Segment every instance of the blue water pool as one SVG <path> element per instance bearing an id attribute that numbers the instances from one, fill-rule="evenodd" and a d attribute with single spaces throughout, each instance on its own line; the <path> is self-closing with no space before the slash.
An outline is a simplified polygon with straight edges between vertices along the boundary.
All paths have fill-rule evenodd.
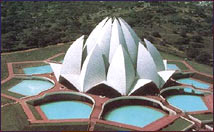
<path id="1" fill-rule="evenodd" d="M 47 117 L 49 119 L 72 119 L 85 118 L 89 118 L 90 116 L 91 110 L 92 112 L 92 107 L 89 105 L 85 103 L 77 101 L 56 101 L 58 102 L 53 102 L 41 105 L 40 107 Z"/>
<path id="2" fill-rule="evenodd" d="M 208 110 L 208 109 L 200 96 L 190 95 L 175 95 L 167 97 L 167 101 L 172 105 L 179 108 L 180 109 L 186 112 L 200 111 L 207 110 Z"/>
<path id="3" fill-rule="evenodd" d="M 184 88 L 184 92 L 188 93 L 192 93 L 194 90 L 190 88 Z"/>
<path id="4" fill-rule="evenodd" d="M 136 105 L 131 105 L 133 106 L 123 106 L 115 109 L 106 114 L 104 118 L 106 120 L 114 121 L 117 122 L 131 125 L 141 127 L 143 127 L 158 119 L 159 119 L 165 115 L 165 114 L 155 109 L 149 107 Z"/>
<path id="5" fill-rule="evenodd" d="M 180 83 L 185 84 L 192 85 L 198 88 L 207 89 L 210 87 L 209 85 L 198 81 L 190 78 L 186 78 L 182 79 L 176 80 L 177 81 Z"/>
<path id="6" fill-rule="evenodd" d="M 167 69 L 170 70 L 180 70 L 179 67 L 178 68 L 176 64 L 167 64 Z"/>
<path id="7" fill-rule="evenodd" d="M 196 90 L 195 90 L 191 88 L 184 88 L 184 92 L 189 93 L 204 94 L 203 93 L 203 92 Z"/>
<path id="8" fill-rule="evenodd" d="M 44 80 L 24 80 L 22 81 L 16 85 L 9 89 L 9 91 L 23 95 L 27 96 L 31 96 L 39 94 L 41 92 L 51 88 L 55 85 L 54 84 L 48 81 Z"/>
<path id="9" fill-rule="evenodd" d="M 51 65 L 43 65 L 45 66 L 32 67 L 24 68 L 23 70 L 25 74 L 30 75 L 35 74 L 39 74 L 52 73 L 53 72 L 50 66 Z"/>

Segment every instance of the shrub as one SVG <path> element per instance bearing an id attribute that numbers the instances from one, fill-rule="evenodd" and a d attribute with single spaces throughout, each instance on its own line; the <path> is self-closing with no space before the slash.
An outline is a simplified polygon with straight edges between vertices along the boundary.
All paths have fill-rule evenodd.
<path id="1" fill-rule="evenodd" d="M 148 40 L 152 43 L 154 43 L 155 39 L 151 36 L 147 36 L 146 40 L 147 39 Z"/>
<path id="2" fill-rule="evenodd" d="M 187 48 L 186 53 L 187 57 L 190 58 L 196 58 L 194 57 L 198 56 L 199 52 L 199 50 L 191 47 L 189 48 Z"/>
<path id="3" fill-rule="evenodd" d="M 199 42 L 199 43 L 203 41 L 203 38 L 201 36 L 197 35 L 193 36 L 191 37 L 193 38 L 191 38 L 193 42 Z"/>
<path id="4" fill-rule="evenodd" d="M 185 37 L 183 38 L 187 37 L 186 32 L 187 31 L 183 30 L 180 32 L 180 36 Z"/>
<path id="5" fill-rule="evenodd" d="M 161 38 L 161 34 L 160 36 L 159 32 L 154 32 L 151 34 L 155 37 Z"/>
<path id="6" fill-rule="evenodd" d="M 211 59 L 211 55 L 204 51 L 202 51 L 202 53 L 201 51 L 197 57 L 196 56 L 196 61 L 201 63 L 208 64 L 209 64 L 209 60 Z"/>
<path id="7" fill-rule="evenodd" d="M 191 43 L 191 46 L 194 48 L 204 48 L 205 46 L 203 44 L 199 43 Z"/>
<path id="8" fill-rule="evenodd" d="M 174 43 L 177 45 L 185 45 L 189 44 L 189 41 L 191 41 L 187 38 L 181 38 L 177 39 L 178 40 Z"/>
<path id="9" fill-rule="evenodd" d="M 186 48 L 187 47 L 183 45 L 179 45 L 178 48 L 180 51 L 184 51 Z"/>
<path id="10" fill-rule="evenodd" d="M 173 30 L 174 35 L 175 34 L 177 34 L 179 33 L 175 30 Z"/>

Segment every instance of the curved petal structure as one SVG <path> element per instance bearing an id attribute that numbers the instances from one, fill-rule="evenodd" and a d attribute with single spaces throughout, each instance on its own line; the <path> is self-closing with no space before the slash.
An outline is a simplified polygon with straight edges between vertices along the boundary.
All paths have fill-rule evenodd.
<path id="1" fill-rule="evenodd" d="M 137 66 L 136 70 L 137 68 L 137 73 L 139 77 L 139 78 L 144 79 L 148 79 L 152 80 L 159 88 L 160 84 L 159 77 L 156 70 L 156 66 L 154 61 L 153 60 L 152 56 L 150 54 L 143 45 L 139 41 L 138 50 Z"/>
<path id="2" fill-rule="evenodd" d="M 61 74 L 80 74 L 82 59 L 83 46 L 84 36 L 82 36 L 73 43 L 68 50 L 65 55 L 61 70 Z"/>
<path id="3" fill-rule="evenodd" d="M 115 53 L 113 58 L 112 59 L 112 63 L 110 64 L 107 76 L 107 84 L 108 84 L 114 88 L 123 95 L 127 95 L 135 78 L 135 71 L 133 65 L 129 56 L 126 52 L 121 45 L 119 45 Z"/>
<path id="4" fill-rule="evenodd" d="M 97 42 L 97 40 L 99 37 L 98 36 L 100 35 L 100 31 L 101 32 L 103 27 L 108 19 L 108 17 L 107 17 L 99 23 L 90 34 L 87 40 L 86 41 L 85 45 L 87 45 L 87 52 L 89 53 L 93 48 L 96 44 L 95 42 Z"/>
<path id="5" fill-rule="evenodd" d="M 99 45 L 96 45 L 89 54 L 84 62 L 80 76 L 81 91 L 86 91 L 88 90 L 99 83 L 105 80 L 106 78 L 105 66 L 102 55 L 101 48 L 100 50 Z"/>
<path id="6" fill-rule="evenodd" d="M 136 46 L 135 41 L 131 34 L 131 33 L 128 28 L 124 23 L 125 22 L 120 21 L 120 22 L 122 29 L 123 33 L 126 43 L 126 44 L 128 51 L 129 54 L 135 67 L 136 67 L 137 52 L 137 44 Z"/>
<path id="7" fill-rule="evenodd" d="M 114 19 L 114 21 L 112 27 L 112 35 L 110 43 L 110 48 L 109 59 L 109 63 L 111 63 L 111 61 L 116 50 L 118 46 L 118 45 L 122 44 L 120 45 L 124 45 L 122 46 L 128 51 L 126 46 L 124 37 L 122 31 L 121 27 L 117 19 Z"/>
<path id="8" fill-rule="evenodd" d="M 116 18 L 112 19 L 107 17 L 96 26 L 94 30 L 93 30 L 84 44 L 84 36 L 77 39 L 70 47 L 66 53 L 63 64 L 50 63 L 55 75 L 56 79 L 61 83 L 65 84 L 66 87 L 77 90 L 82 92 L 86 92 L 103 95 L 109 96 L 132 95 L 144 95 L 148 94 L 150 95 L 157 94 L 159 91 L 169 79 L 175 71 L 166 70 L 167 61 L 165 60 L 163 61 L 158 50 L 154 47 L 152 43 L 145 39 L 144 39 L 146 47 L 142 44 L 142 42 L 131 27 L 121 18 Z"/>
<path id="9" fill-rule="evenodd" d="M 161 56 L 157 49 L 156 49 L 152 43 L 145 39 L 144 38 L 144 42 L 146 43 L 146 46 L 151 55 L 152 56 L 155 63 L 157 67 L 157 71 L 161 71 L 165 70 L 165 69 L 162 57 Z"/>
<path id="10" fill-rule="evenodd" d="M 97 41 L 97 43 L 102 51 L 102 52 L 107 59 L 109 58 L 110 41 L 111 37 L 112 25 L 112 19 L 110 18 L 103 27 L 102 32 L 101 30 L 100 35 Z"/>
<path id="11" fill-rule="evenodd" d="M 129 30 L 132 36 L 135 41 L 135 44 L 138 45 L 138 44 L 141 40 L 140 39 L 131 27 L 121 18 L 119 18 L 120 22 L 126 25 L 126 26 Z"/>

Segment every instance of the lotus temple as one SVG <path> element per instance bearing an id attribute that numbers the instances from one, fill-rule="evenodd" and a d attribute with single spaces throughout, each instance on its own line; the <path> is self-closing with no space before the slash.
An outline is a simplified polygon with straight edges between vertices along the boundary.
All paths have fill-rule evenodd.
<path id="1" fill-rule="evenodd" d="M 152 43 L 146 39 L 141 40 L 130 26 L 121 18 L 113 18 L 107 17 L 97 25 L 87 38 L 83 35 L 75 40 L 70 46 L 65 53 L 59 53 L 45 60 L 39 61 L 33 61 L 11 62 L 7 63 L 9 77 L 1 81 L 1 97 L 13 100 L 11 103 L 15 103 L 20 105 L 27 119 L 28 124 L 33 127 L 42 125 L 42 127 L 38 127 L 38 131 L 43 130 L 43 127 L 50 127 L 53 125 L 60 127 L 72 126 L 70 130 L 93 131 L 186 131 L 196 131 L 200 130 L 207 131 L 213 131 L 213 76 L 196 71 L 193 67 L 183 60 L 171 60 L 163 59 L 156 47 Z M 182 70 L 177 63 L 186 67 L 187 70 Z M 53 59 L 61 56 L 63 60 L 57 61 Z M 7 85 L 12 81 L 15 85 Z M 2 108 L 10 104 L 2 104 Z"/>

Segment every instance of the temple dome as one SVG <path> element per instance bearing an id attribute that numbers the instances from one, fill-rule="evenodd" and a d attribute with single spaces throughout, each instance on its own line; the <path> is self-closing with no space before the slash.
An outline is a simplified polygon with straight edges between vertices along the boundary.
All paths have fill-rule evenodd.
<path id="1" fill-rule="evenodd" d="M 84 44 L 84 36 L 82 36 L 75 41 L 66 52 L 63 63 L 61 64 L 54 63 L 50 63 L 53 70 L 55 76 L 58 81 L 62 78 L 71 84 L 71 86 L 81 92 L 87 92 L 100 85 L 108 87 L 106 89 L 117 91 L 121 95 L 131 95 L 132 93 L 136 93 L 136 91 L 143 91 L 141 89 L 147 89 L 144 91 L 148 91 L 152 89 L 152 88 L 148 86 L 152 86 L 158 89 L 162 88 L 164 84 L 168 81 L 175 71 L 171 70 L 166 70 L 166 66 L 167 64 L 166 60 L 163 60 L 159 52 L 152 43 L 145 39 L 143 41 L 139 38 L 131 27 L 121 18 L 109 18 L 107 17 L 98 24 L 90 34 Z M 102 91 L 102 87 L 99 87 L 99 91 Z"/>

